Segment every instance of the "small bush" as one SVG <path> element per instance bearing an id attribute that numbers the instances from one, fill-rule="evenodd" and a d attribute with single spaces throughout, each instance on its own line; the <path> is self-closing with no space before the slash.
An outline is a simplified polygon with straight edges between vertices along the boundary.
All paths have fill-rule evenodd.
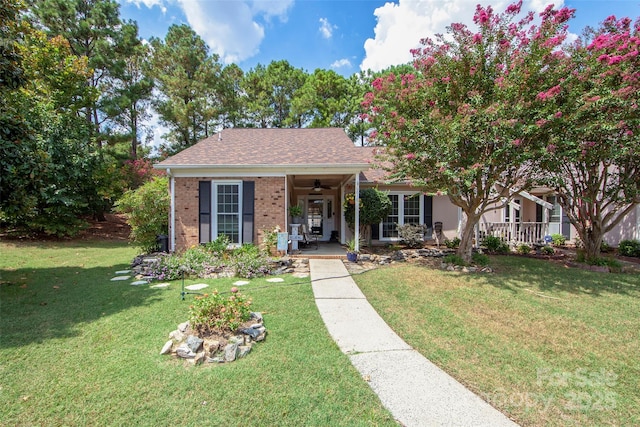
<path id="1" fill-rule="evenodd" d="M 166 177 L 157 177 L 135 190 L 127 191 L 116 204 L 116 210 L 126 215 L 128 223 L 131 227 L 131 240 L 146 253 L 151 252 L 157 249 L 157 235 L 167 233 L 169 205 L 168 181 Z"/>
<path id="2" fill-rule="evenodd" d="M 490 253 L 503 254 L 509 253 L 509 248 L 508 244 L 503 241 L 499 237 L 493 236 L 487 236 L 483 239 L 482 244 Z"/>
<path id="3" fill-rule="evenodd" d="M 250 319 L 250 310 L 251 300 L 244 296 L 235 287 L 231 289 L 231 295 L 227 297 L 222 296 L 216 289 L 211 295 L 197 296 L 190 308 L 190 326 L 202 334 L 207 334 L 213 332 L 235 332 L 241 324 Z"/>
<path id="4" fill-rule="evenodd" d="M 532 249 L 529 245 L 525 244 L 522 244 L 517 247 L 517 252 L 524 255 L 529 254 L 532 250 Z"/>
<path id="5" fill-rule="evenodd" d="M 252 244 L 246 244 L 232 251 L 232 262 L 235 268 L 236 276 L 246 278 L 261 277 L 270 273 L 269 267 L 270 263 L 268 257 L 256 246 Z"/>
<path id="6" fill-rule="evenodd" d="M 424 240 L 425 226 L 420 224 L 407 224 L 403 225 L 397 225 L 398 234 L 402 242 L 411 248 L 421 248 L 424 244 Z"/>
<path id="7" fill-rule="evenodd" d="M 218 257 L 222 257 L 227 250 L 230 244 L 230 241 L 227 235 L 219 235 L 216 239 L 212 241 L 205 244 L 205 248 L 214 255 Z"/>
<path id="8" fill-rule="evenodd" d="M 169 255 L 160 257 L 159 261 L 152 268 L 152 276 L 158 280 L 165 281 L 180 279 L 184 270 L 185 277 L 203 277 L 219 267 L 221 261 L 214 256 L 202 246 L 195 246 L 180 254 Z"/>
<path id="9" fill-rule="evenodd" d="M 276 248 L 277 246 L 278 233 L 281 231 L 280 226 L 276 226 L 272 229 L 263 229 L 263 243 L 268 254 L 270 254 L 272 250 Z"/>
<path id="10" fill-rule="evenodd" d="M 632 257 L 640 257 L 640 241 L 636 240 L 621 240 L 618 247 L 618 252 L 620 255 Z"/>
<path id="11" fill-rule="evenodd" d="M 607 242 L 603 241 L 602 242 L 600 247 L 600 251 L 603 253 L 609 253 L 613 251 L 613 249 Z"/>
<path id="12" fill-rule="evenodd" d="M 565 245 L 566 241 L 566 240 L 565 236 L 561 234 L 556 233 L 551 235 L 553 245 L 557 246 L 561 246 Z"/>
<path id="13" fill-rule="evenodd" d="M 541 248 L 541 253 L 545 255 L 552 255 L 555 253 L 555 249 L 551 246 L 547 245 Z"/>
<path id="14" fill-rule="evenodd" d="M 472 260 L 473 264 L 480 266 L 485 266 L 489 264 L 489 258 L 487 255 L 475 252 L 472 255 Z"/>
<path id="15" fill-rule="evenodd" d="M 444 242 L 446 247 L 450 249 L 454 249 L 458 248 L 461 242 L 460 238 L 456 237 L 455 238 L 450 240 L 446 238 Z"/>
<path id="16" fill-rule="evenodd" d="M 465 266 L 466 264 L 462 257 L 456 254 L 448 254 L 450 255 L 446 255 L 443 259 L 444 262 L 450 264 L 462 266 Z"/>

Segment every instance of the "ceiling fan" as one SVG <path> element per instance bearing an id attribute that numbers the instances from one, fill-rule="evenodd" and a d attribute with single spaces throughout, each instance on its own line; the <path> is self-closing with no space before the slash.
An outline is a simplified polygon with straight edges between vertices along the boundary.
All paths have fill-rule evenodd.
<path id="1" fill-rule="evenodd" d="M 322 191 L 322 189 L 330 189 L 331 187 L 325 185 L 321 185 L 321 183 L 319 179 L 315 179 L 313 187 L 313 191 L 318 192 Z"/>

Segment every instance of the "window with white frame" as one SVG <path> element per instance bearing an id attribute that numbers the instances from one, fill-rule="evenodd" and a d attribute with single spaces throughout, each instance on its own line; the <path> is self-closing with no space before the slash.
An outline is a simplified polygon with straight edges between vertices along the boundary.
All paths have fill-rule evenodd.
<path id="1" fill-rule="evenodd" d="M 221 181 L 219 182 L 214 182 L 213 189 L 213 207 L 214 211 L 213 238 L 223 235 L 227 236 L 232 244 L 240 244 L 242 235 L 241 226 L 241 182 L 227 182 Z"/>
<path id="2" fill-rule="evenodd" d="M 398 238 L 397 226 L 407 224 L 419 224 L 423 223 L 423 198 L 420 194 L 410 193 L 392 193 L 388 195 L 392 205 L 391 213 L 384 219 L 380 225 L 380 238 L 384 240 L 393 240 Z"/>

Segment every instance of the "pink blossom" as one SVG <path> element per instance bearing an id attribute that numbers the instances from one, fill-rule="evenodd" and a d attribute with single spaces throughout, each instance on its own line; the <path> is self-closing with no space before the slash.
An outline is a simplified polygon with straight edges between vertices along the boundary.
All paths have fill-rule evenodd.
<path id="1" fill-rule="evenodd" d="M 560 118 L 562 117 L 562 113 L 563 112 L 559 111 L 555 113 L 554 116 L 556 118 Z"/>
<path id="2" fill-rule="evenodd" d="M 238 291 L 239 291 L 237 287 L 232 287 L 231 290 L 232 293 L 238 293 Z"/>
<path id="3" fill-rule="evenodd" d="M 520 146 L 522 142 L 521 139 L 517 139 L 513 141 L 512 140 L 512 144 L 515 146 Z"/>
<path id="4" fill-rule="evenodd" d="M 442 82 L 447 83 L 451 80 L 451 78 L 447 76 L 448 77 L 444 77 L 440 80 L 442 80 Z"/>
<path id="5" fill-rule="evenodd" d="M 405 158 L 408 160 L 414 160 L 416 157 L 417 156 L 413 153 L 409 153 L 405 155 Z"/>
<path id="6" fill-rule="evenodd" d="M 482 41 L 482 35 L 479 33 L 475 33 L 473 37 L 473 42 L 476 44 L 480 44 Z"/>
<path id="7" fill-rule="evenodd" d="M 445 166 L 441 166 L 439 169 L 439 172 L 442 173 L 446 171 L 446 170 Z"/>
<path id="8" fill-rule="evenodd" d="M 626 136 L 630 136 L 629 137 L 634 135 L 632 131 L 630 130 L 626 130 L 628 131 L 625 131 L 624 135 Z"/>
<path id="9" fill-rule="evenodd" d="M 536 125 L 539 127 L 543 127 L 548 121 L 545 119 L 541 119 L 536 121 Z"/>
<path id="10" fill-rule="evenodd" d="M 549 144 L 546 148 L 548 153 L 553 153 L 555 152 L 557 147 L 553 144 Z"/>
<path id="11" fill-rule="evenodd" d="M 623 57 L 618 55 L 617 56 L 613 56 L 609 58 L 608 64 L 610 65 L 614 65 L 619 63 L 622 61 Z"/>
<path id="12" fill-rule="evenodd" d="M 517 15 L 521 11 L 522 3 L 523 3 L 522 0 L 519 1 L 519 2 L 509 5 L 506 10 L 506 13 L 511 14 Z"/>

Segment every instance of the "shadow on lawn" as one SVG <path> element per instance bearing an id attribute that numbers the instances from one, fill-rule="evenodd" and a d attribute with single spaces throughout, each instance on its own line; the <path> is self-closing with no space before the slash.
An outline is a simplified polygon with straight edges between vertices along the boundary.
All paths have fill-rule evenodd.
<path id="1" fill-rule="evenodd" d="M 129 267 L 125 264 L 106 267 L 83 268 L 78 266 L 46 268 L 0 269 L 0 295 L 2 319 L 0 327 L 0 348 L 10 348 L 21 347 L 51 339 L 71 337 L 80 335 L 82 325 L 126 310 L 131 307 L 149 305 L 158 300 L 158 290 L 151 289 L 147 286 L 130 286 L 131 281 L 111 281 L 116 270 L 123 270 Z"/>
<path id="2" fill-rule="evenodd" d="M 584 270 L 549 261 L 513 256 L 493 256 L 490 265 L 495 268 L 495 273 L 487 277 L 487 284 L 516 292 L 524 288 L 530 288 L 537 285 L 537 291 L 555 291 L 588 295 L 596 297 L 606 293 L 640 297 L 640 276 L 632 273 L 603 273 Z M 470 275 L 469 280 L 473 280 Z"/>

